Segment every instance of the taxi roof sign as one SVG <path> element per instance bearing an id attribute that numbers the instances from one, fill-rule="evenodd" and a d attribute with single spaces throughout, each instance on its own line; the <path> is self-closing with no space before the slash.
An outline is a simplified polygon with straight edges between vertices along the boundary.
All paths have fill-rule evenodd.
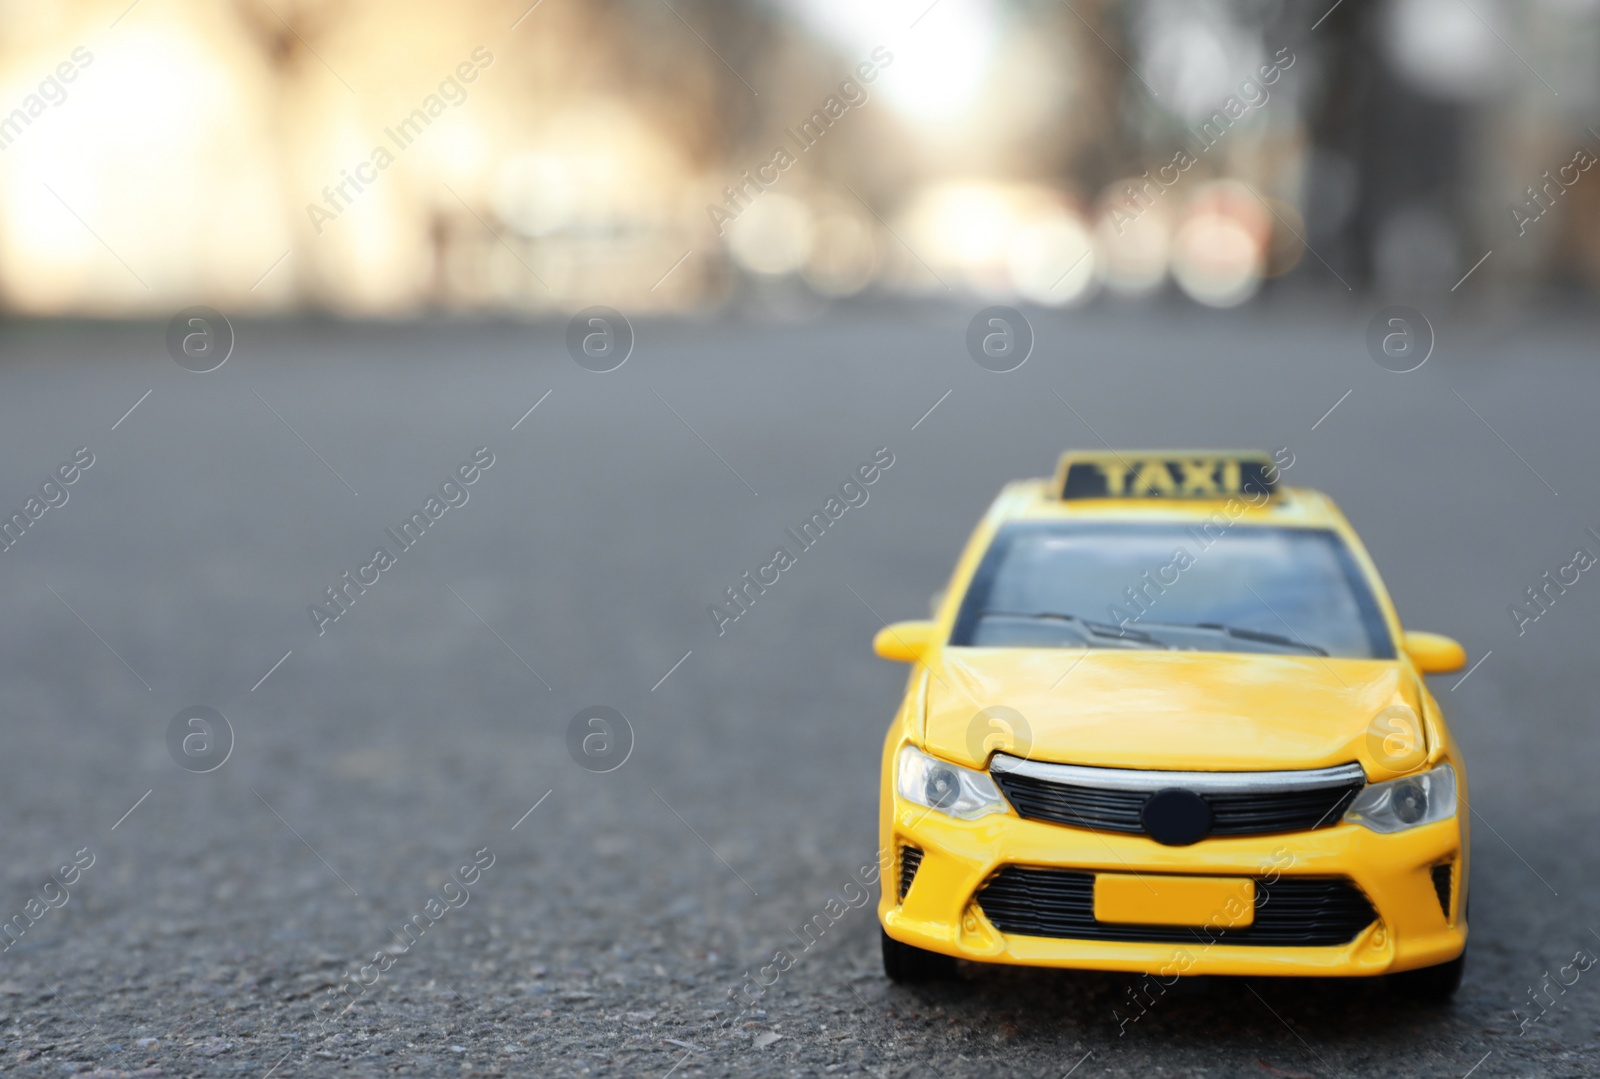
<path id="1" fill-rule="evenodd" d="M 1109 451 L 1067 451 L 1060 459 L 1053 489 L 1060 500 L 1113 499 L 1184 499 L 1217 500 L 1249 495 L 1253 500 L 1274 495 L 1280 470 L 1269 453 L 1252 451 Z"/>

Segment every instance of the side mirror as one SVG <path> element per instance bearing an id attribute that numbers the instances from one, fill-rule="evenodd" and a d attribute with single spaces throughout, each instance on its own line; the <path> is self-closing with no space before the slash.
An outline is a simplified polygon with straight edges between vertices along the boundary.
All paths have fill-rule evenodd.
<path id="1" fill-rule="evenodd" d="M 879 657 L 889 660 L 914 663 L 922 659 L 927 649 L 933 642 L 937 625 L 931 621 L 919 620 L 898 622 L 886 626 L 875 635 L 873 642 L 874 651 Z"/>
<path id="2" fill-rule="evenodd" d="M 1459 670 L 1466 665 L 1467 655 L 1462 645 L 1453 639 L 1434 633 L 1409 631 L 1404 633 L 1403 648 L 1417 668 L 1424 674 L 1442 674 Z"/>

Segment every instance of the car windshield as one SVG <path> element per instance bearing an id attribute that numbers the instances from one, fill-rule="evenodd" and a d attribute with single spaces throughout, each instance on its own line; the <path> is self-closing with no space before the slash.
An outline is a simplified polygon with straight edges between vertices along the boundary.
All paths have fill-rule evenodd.
<path id="1" fill-rule="evenodd" d="M 1390 659 L 1395 655 L 1392 639 L 1368 582 L 1347 546 L 1330 530 L 1231 525 L 1222 531 L 1178 524 L 1026 522 L 1003 527 L 989 548 L 964 598 L 950 642 L 953 646 L 1171 649 Z"/>

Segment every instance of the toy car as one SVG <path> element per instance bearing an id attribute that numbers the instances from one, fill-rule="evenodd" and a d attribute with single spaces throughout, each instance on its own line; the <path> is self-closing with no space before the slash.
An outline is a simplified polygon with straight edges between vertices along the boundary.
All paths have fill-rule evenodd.
<path id="1" fill-rule="evenodd" d="M 932 620 L 888 624 L 873 641 L 878 656 L 913 663 L 906 694 L 887 735 L 882 765 L 880 833 L 885 869 L 879 911 L 885 972 L 900 983 L 951 977 L 956 960 L 1138 972 L 1169 986 L 1182 975 L 1396 975 L 1395 984 L 1422 999 L 1447 1000 L 1460 982 L 1467 936 L 1468 835 L 1466 771 L 1423 675 L 1460 670 L 1467 656 L 1455 640 L 1403 629 L 1373 563 L 1341 511 L 1323 494 L 1280 484 L 1293 454 L 1279 452 L 1067 452 L 1052 479 L 1020 480 L 1003 489 L 971 537 Z"/>

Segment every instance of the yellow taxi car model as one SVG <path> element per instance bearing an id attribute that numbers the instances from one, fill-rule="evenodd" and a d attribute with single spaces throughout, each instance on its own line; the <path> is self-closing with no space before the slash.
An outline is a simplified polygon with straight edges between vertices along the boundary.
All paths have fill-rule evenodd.
<path id="1" fill-rule="evenodd" d="M 1459 670 L 1467 657 L 1456 641 L 1403 629 L 1374 565 L 1345 517 L 1323 493 L 1281 485 L 1291 453 L 1120 452 L 1064 454 L 1053 480 L 1023 480 L 1005 487 L 970 539 L 933 620 L 889 624 L 873 642 L 879 656 L 914 664 L 906 693 L 889 731 L 882 764 L 881 849 L 893 853 L 879 908 L 885 971 L 904 983 L 950 976 L 955 960 L 1144 972 L 1170 985 L 1179 975 L 1390 975 L 1420 999 L 1447 1000 L 1460 982 L 1467 936 L 1468 826 L 1463 762 L 1422 675 Z"/>

